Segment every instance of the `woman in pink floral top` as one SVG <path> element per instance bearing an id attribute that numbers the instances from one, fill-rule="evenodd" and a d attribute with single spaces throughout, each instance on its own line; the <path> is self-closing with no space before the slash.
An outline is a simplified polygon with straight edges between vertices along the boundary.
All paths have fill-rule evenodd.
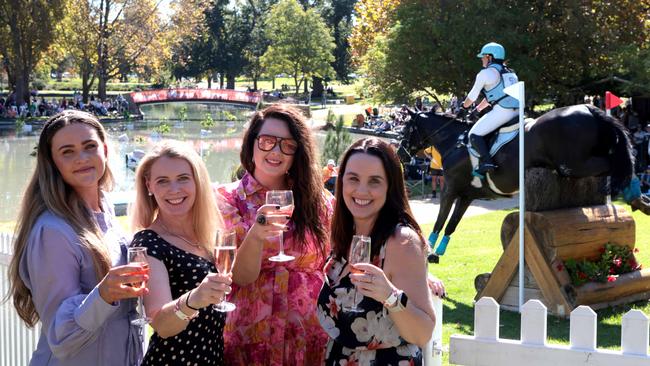
<path id="1" fill-rule="evenodd" d="M 329 250 L 329 225 L 332 213 L 333 196 L 323 190 L 320 167 L 317 160 L 316 145 L 302 115 L 296 109 L 285 106 L 272 106 L 255 114 L 244 137 L 240 160 L 246 172 L 240 181 L 218 187 L 215 192 L 226 227 L 235 230 L 240 244 L 233 274 L 233 290 L 229 299 L 237 305 L 237 309 L 229 314 L 224 332 L 225 346 L 225 358 L 230 365 L 322 365 L 327 336 L 320 326 L 316 314 L 316 300 L 323 283 L 322 267 Z M 277 206 L 265 205 L 265 195 L 267 190 L 292 189 L 294 196 L 295 208 L 291 218 L 276 214 Z M 267 259 L 278 253 L 278 245 L 268 240 L 273 231 L 284 231 L 284 249 L 286 254 L 294 256 L 295 260 L 287 262 L 272 262 Z"/>

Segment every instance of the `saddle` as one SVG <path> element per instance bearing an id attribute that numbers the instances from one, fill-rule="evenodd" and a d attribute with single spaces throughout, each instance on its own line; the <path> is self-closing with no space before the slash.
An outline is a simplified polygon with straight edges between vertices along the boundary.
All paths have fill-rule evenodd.
<path id="1" fill-rule="evenodd" d="M 493 156 L 505 145 L 517 137 L 519 130 L 519 116 L 513 118 L 496 130 L 488 134 L 485 139 L 490 149 L 490 155 Z M 468 131 L 459 136 L 459 145 L 465 145 L 471 155 L 477 158 L 480 156 L 472 147 L 468 142 Z"/>

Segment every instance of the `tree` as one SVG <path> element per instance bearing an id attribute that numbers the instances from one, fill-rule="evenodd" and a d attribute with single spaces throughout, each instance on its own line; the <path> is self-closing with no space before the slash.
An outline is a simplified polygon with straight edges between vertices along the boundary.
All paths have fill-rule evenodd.
<path id="1" fill-rule="evenodd" d="M 337 119 L 330 109 L 327 116 L 327 120 L 330 124 L 336 119 L 335 128 L 327 133 L 324 145 L 323 153 L 321 156 L 321 162 L 324 166 L 328 159 L 332 159 L 337 162 L 341 156 L 352 143 L 352 138 L 349 132 L 343 128 L 344 124 L 342 114 Z"/>
<path id="2" fill-rule="evenodd" d="M 359 0 L 354 7 L 354 11 L 356 15 L 356 19 L 350 39 L 351 51 L 353 62 L 359 65 L 361 59 L 366 53 L 374 41 L 375 37 L 385 35 L 394 23 L 394 11 L 401 0 Z"/>
<path id="3" fill-rule="evenodd" d="M 207 27 L 206 20 L 206 11 L 209 5 L 209 2 L 198 0 L 176 0 L 171 5 L 174 12 L 172 19 L 172 24 L 170 33 L 171 53 L 171 59 L 169 65 L 173 76 L 177 79 L 184 77 L 201 77 L 210 73 L 210 59 L 212 51 L 212 44 Z M 208 81 L 211 82 L 210 75 Z"/>
<path id="4" fill-rule="evenodd" d="M 90 90 L 96 78 L 96 71 L 97 58 L 96 47 L 98 40 L 98 36 L 96 25 L 93 20 L 90 4 L 87 0 L 69 0 L 66 5 L 66 15 L 62 22 L 59 23 L 59 30 L 62 40 L 61 45 L 67 54 L 72 58 L 73 62 L 76 66 L 82 82 L 82 100 L 86 103 L 88 102 Z"/>
<path id="5" fill-rule="evenodd" d="M 225 76 L 227 83 L 226 88 L 230 89 L 234 89 L 236 76 L 242 74 L 246 65 L 246 59 L 244 50 L 248 45 L 250 41 L 250 35 L 252 31 L 252 19 L 244 16 L 240 8 L 236 7 L 228 7 L 229 0 L 216 0 L 212 8 L 207 11 L 206 16 L 207 26 L 210 33 L 210 37 L 213 43 L 211 58 L 212 62 L 211 65 L 213 69 L 219 72 L 222 78 L 219 85 L 223 88 L 223 77 Z"/>
<path id="6" fill-rule="evenodd" d="M 257 82 L 267 71 L 262 64 L 261 60 L 271 41 L 267 38 L 265 16 L 269 11 L 271 6 L 271 2 L 266 0 L 249 0 L 244 6 L 242 10 L 246 18 L 251 19 L 251 29 L 249 43 L 244 49 L 244 56 L 246 60 L 246 65 L 244 68 L 244 73 L 253 80 L 253 89 L 258 90 Z"/>
<path id="7" fill-rule="evenodd" d="M 148 48 L 152 48 L 151 54 L 160 54 L 162 50 L 156 49 L 154 39 L 163 35 L 168 26 L 160 21 L 158 9 L 161 0 L 136 0 L 100 0 L 98 5 L 97 0 L 89 0 L 92 12 L 92 17 L 97 26 L 98 41 L 96 45 L 97 53 L 97 61 L 98 95 L 101 100 L 106 99 L 106 85 L 109 80 L 120 74 L 120 68 L 124 69 L 124 64 L 133 65 L 138 59 L 144 55 Z"/>
<path id="8" fill-rule="evenodd" d="M 643 45 L 649 34 L 645 24 L 650 1 L 621 1 L 611 7 L 606 0 L 594 0 L 582 2 L 568 2 L 556 0 L 544 2 L 525 2 L 510 0 L 500 2 L 401 0 L 394 13 L 393 24 L 386 34 L 386 54 L 381 69 L 388 74 L 378 80 L 388 83 L 378 85 L 379 91 L 391 87 L 405 94 L 423 91 L 434 96 L 438 93 L 454 93 L 462 95 L 468 91 L 480 66 L 475 55 L 484 43 L 497 41 L 505 46 L 509 65 L 515 68 L 521 80 L 526 81 L 527 101 L 529 105 L 548 98 L 558 105 L 574 104 L 598 80 L 621 71 L 621 54 L 626 47 Z"/>
<path id="9" fill-rule="evenodd" d="M 64 9 L 63 0 L 34 0 L 30 1 L 22 0 L 0 0 L 0 52 L 4 61 L 5 70 L 8 76 L 10 89 L 15 93 L 16 102 L 21 103 L 29 99 L 29 85 L 30 75 L 42 55 L 48 48 L 53 38 L 54 32 L 54 23 L 60 19 Z"/>
<path id="10" fill-rule="evenodd" d="M 333 70 L 330 64 L 334 59 L 332 52 L 335 47 L 330 32 L 322 18 L 312 9 L 304 10 L 296 0 L 282 0 L 273 6 L 266 21 L 267 35 L 271 43 L 267 51 L 262 57 L 262 64 L 273 74 L 285 73 L 293 77 L 297 93 L 303 81 L 314 76 L 323 78 L 333 75 Z"/>

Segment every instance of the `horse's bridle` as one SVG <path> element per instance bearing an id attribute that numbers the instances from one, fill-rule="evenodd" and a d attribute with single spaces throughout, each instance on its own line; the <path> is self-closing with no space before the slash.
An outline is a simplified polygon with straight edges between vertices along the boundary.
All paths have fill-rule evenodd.
<path id="1" fill-rule="evenodd" d="M 422 141 L 425 141 L 434 136 L 442 130 L 444 129 L 450 124 L 456 121 L 456 120 L 457 119 L 453 118 L 446 122 L 440 127 L 432 132 L 424 138 L 423 137 Z M 415 123 L 412 127 L 407 127 L 411 130 L 411 134 L 417 133 L 418 127 Z M 411 156 L 410 151 L 410 141 L 407 141 L 407 147 L 404 149 L 409 156 Z"/>

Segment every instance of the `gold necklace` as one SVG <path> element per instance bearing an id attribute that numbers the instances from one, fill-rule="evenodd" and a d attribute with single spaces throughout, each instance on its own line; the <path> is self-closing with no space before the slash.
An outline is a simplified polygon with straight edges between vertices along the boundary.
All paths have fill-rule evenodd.
<path id="1" fill-rule="evenodd" d="M 191 241 L 180 235 L 173 233 L 163 224 L 162 220 L 158 220 L 159 224 L 166 233 L 170 235 L 178 238 L 182 240 L 189 245 L 197 249 L 203 249 L 203 248 L 200 244 L 194 243 Z"/>

